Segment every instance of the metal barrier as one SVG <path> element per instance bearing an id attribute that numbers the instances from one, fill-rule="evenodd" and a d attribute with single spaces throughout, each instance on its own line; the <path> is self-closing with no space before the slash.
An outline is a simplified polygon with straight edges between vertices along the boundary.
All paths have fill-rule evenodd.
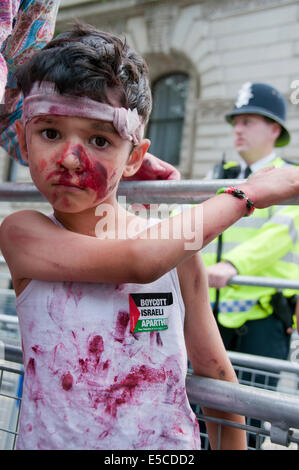
<path id="1" fill-rule="evenodd" d="M 246 415 L 246 425 L 241 428 L 246 430 L 250 449 L 269 449 L 286 448 L 292 442 L 291 449 L 297 448 L 299 435 L 298 420 L 296 419 L 295 429 L 291 430 L 292 424 L 288 420 L 288 426 L 276 422 L 281 409 L 282 420 L 288 419 L 284 413 L 288 406 L 293 407 L 294 417 L 298 414 L 294 407 L 299 405 L 299 363 L 294 361 L 277 359 L 235 352 L 227 351 L 229 357 L 238 378 L 239 386 L 220 381 L 206 382 L 207 378 L 202 382 L 195 382 L 188 390 L 191 403 L 198 416 L 199 421 L 212 420 L 202 414 L 200 403 L 204 406 L 211 406 L 207 399 L 208 393 L 214 408 Z M 204 426 L 202 426 L 202 443 L 205 448 L 209 448 L 208 437 Z M 196 383 L 201 387 L 200 398 L 196 396 Z M 218 422 L 220 427 L 225 423 L 221 420 L 211 419 Z M 189 372 L 192 378 L 192 369 L 189 365 Z M 296 337 L 294 343 L 297 348 L 298 343 Z M 237 427 L 241 427 L 238 423 L 233 425 Z M 208 387 L 204 393 L 206 385 Z"/>
<path id="2" fill-rule="evenodd" d="M 186 381 L 187 391 L 190 402 L 198 416 L 199 421 L 212 421 L 217 423 L 219 427 L 218 449 L 221 449 L 221 426 L 231 426 L 243 429 L 247 432 L 247 436 L 255 435 L 256 449 L 262 448 L 267 437 L 270 443 L 284 447 L 299 448 L 299 397 L 279 392 L 259 389 L 255 387 L 195 376 L 188 374 Z M 21 365 L 22 359 L 22 350 L 5 346 L 5 361 L 0 366 L 0 407 L 2 419 L 0 425 L 0 449 L 14 449 L 17 434 L 21 397 L 23 370 Z M 222 419 L 203 415 L 200 407 L 206 407 L 223 411 L 235 413 L 270 423 L 264 428 L 253 426 L 249 424 L 243 425 Z M 207 449 L 209 445 L 205 433 L 202 433 L 202 441 L 203 449 Z M 20 364 L 6 362 L 8 360 L 18 361 Z"/>
<path id="3" fill-rule="evenodd" d="M 268 429 L 257 428 L 249 425 L 242 426 L 234 422 L 233 426 L 245 429 L 247 433 L 256 435 L 256 448 L 260 448 L 260 438 L 269 436 L 272 443 L 287 447 L 290 443 L 299 444 L 299 397 L 281 393 L 218 380 L 194 376 L 187 376 L 187 390 L 190 403 L 195 403 L 199 406 L 217 409 L 222 411 L 235 413 L 270 423 Z M 200 411 L 201 419 L 212 420 L 220 425 L 233 425 L 227 421 L 209 417 L 204 417 Z M 220 449 L 221 443 L 218 438 L 218 446 Z"/>
<path id="4" fill-rule="evenodd" d="M 285 393 L 299 396 L 299 363 L 292 359 L 293 355 L 297 357 L 299 348 L 298 345 L 299 343 L 295 336 L 294 340 L 291 343 L 291 349 L 290 360 L 282 360 L 254 355 L 228 351 L 228 355 L 236 373 L 239 381 L 239 383 L 269 390 L 278 390 Z"/>
<path id="5" fill-rule="evenodd" d="M 9 363 L 6 365 L 0 363 L 0 442 L 0 450 L 11 450 L 15 448 L 18 426 L 22 392 L 23 372 L 22 367 L 15 364 L 9 365 Z"/>
<path id="6" fill-rule="evenodd" d="M 192 180 L 170 181 L 135 181 L 121 182 L 118 191 L 118 196 L 124 196 L 129 203 L 160 204 L 164 203 L 171 204 L 191 204 L 200 203 L 215 195 L 216 191 L 224 186 L 234 186 L 247 180 L 218 180 Z M 32 183 L 12 183 L 0 183 L 0 201 L 8 201 L 13 202 L 17 201 L 24 202 L 46 202 L 44 198 L 38 191 Z M 299 196 L 290 200 L 279 203 L 282 205 L 299 205 Z"/>

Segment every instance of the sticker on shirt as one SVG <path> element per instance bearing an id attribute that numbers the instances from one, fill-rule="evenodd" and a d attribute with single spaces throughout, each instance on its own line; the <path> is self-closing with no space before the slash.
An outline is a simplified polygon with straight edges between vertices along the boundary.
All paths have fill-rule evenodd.
<path id="1" fill-rule="evenodd" d="M 129 294 L 130 318 L 130 327 L 132 333 L 139 332 L 160 331 L 168 329 L 168 321 L 173 303 L 173 298 L 172 293 L 141 293 L 137 294 Z"/>

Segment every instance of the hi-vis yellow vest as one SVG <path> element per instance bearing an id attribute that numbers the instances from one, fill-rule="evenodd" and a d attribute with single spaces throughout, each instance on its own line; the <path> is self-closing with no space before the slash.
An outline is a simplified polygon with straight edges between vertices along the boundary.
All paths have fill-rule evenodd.
<path id="1" fill-rule="evenodd" d="M 264 209 L 256 209 L 250 217 L 242 218 L 222 234 L 222 253 L 221 260 L 229 261 L 236 267 L 239 275 L 250 276 L 273 277 L 286 279 L 299 280 L 299 206 L 277 206 Z M 243 286 L 228 286 L 220 289 L 220 293 L 218 309 L 218 322 L 222 325 L 229 328 L 238 328 L 247 321 L 265 318 L 273 313 L 273 309 L 270 303 L 272 295 L 277 291 L 273 288 L 269 287 Z M 217 249 L 217 238 L 203 249 L 202 254 L 207 267 L 216 263 Z M 269 164 L 278 167 L 287 165 L 282 159 L 276 158 Z M 210 299 L 213 307 L 216 297 L 216 289 L 210 288 Z M 296 291 L 289 289 L 282 291 L 286 297 L 292 296 Z"/>

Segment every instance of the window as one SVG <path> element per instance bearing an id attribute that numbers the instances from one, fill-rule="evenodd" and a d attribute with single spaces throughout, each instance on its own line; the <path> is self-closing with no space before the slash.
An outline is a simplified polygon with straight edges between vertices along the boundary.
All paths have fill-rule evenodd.
<path id="1" fill-rule="evenodd" d="M 174 165 L 178 165 L 180 155 L 185 109 L 185 103 L 187 94 L 188 82 L 188 75 L 181 73 L 177 73 L 162 77 L 154 83 L 153 90 L 153 108 L 148 127 L 148 137 L 151 141 L 150 152 L 161 159 Z"/>
<path id="2" fill-rule="evenodd" d="M 18 167 L 18 163 L 14 160 L 9 157 L 8 158 L 8 170 L 7 181 L 14 182 L 18 181 L 17 180 Z"/>

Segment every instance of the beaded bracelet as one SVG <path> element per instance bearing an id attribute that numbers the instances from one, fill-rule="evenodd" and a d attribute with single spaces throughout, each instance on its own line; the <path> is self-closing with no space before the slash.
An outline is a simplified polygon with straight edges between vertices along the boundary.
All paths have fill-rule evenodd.
<path id="1" fill-rule="evenodd" d="M 255 209 L 254 204 L 246 195 L 243 191 L 237 188 L 233 187 L 230 187 L 226 188 L 222 188 L 217 191 L 216 194 L 220 194 L 223 193 L 229 194 L 240 199 L 245 199 L 246 201 L 246 206 L 248 213 L 244 216 L 248 216 L 252 214 L 254 210 Z"/>

